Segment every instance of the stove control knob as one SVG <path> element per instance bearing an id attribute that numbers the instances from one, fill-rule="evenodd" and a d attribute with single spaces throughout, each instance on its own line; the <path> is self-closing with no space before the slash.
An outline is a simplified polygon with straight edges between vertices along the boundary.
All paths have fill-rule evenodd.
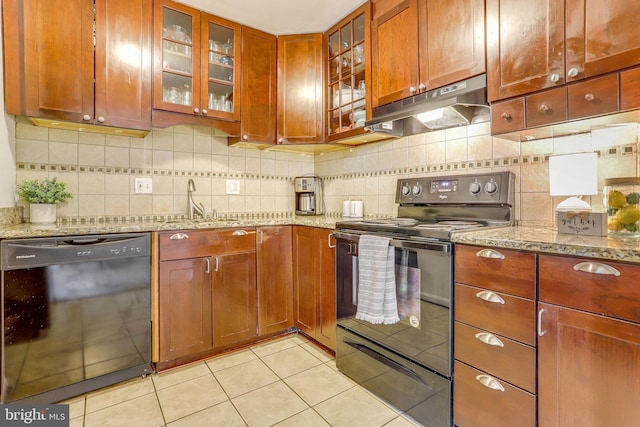
<path id="1" fill-rule="evenodd" d="M 493 194 L 496 192 L 498 188 L 496 183 L 492 181 L 485 183 L 485 191 L 489 194 Z"/>
<path id="2" fill-rule="evenodd" d="M 411 191 L 411 189 L 410 187 L 407 183 L 403 183 L 402 186 L 401 191 L 404 196 L 408 196 Z"/>
<path id="3" fill-rule="evenodd" d="M 475 195 L 476 194 L 480 193 L 480 192 L 482 188 L 479 182 L 474 182 L 470 184 L 469 190 L 470 192 Z"/>
<path id="4" fill-rule="evenodd" d="M 415 184 L 412 189 L 412 192 L 414 196 L 417 196 L 421 194 L 422 190 L 422 188 L 420 184 Z"/>

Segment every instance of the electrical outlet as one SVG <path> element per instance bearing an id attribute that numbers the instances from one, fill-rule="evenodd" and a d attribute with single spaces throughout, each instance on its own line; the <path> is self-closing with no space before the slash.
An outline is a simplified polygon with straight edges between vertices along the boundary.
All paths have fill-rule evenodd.
<path id="1" fill-rule="evenodd" d="M 135 178 L 134 183 L 134 190 L 135 194 L 151 194 L 152 192 L 152 178 Z"/>
<path id="2" fill-rule="evenodd" d="M 240 194 L 240 181 L 238 180 L 226 180 L 226 194 Z"/>

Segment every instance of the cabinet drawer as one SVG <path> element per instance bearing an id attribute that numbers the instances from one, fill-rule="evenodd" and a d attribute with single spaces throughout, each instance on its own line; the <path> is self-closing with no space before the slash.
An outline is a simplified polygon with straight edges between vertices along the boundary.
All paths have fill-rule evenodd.
<path id="1" fill-rule="evenodd" d="M 534 427 L 536 418 L 536 400 L 535 396 L 505 382 L 493 378 L 478 370 L 456 361 L 454 365 L 454 424 L 459 427 Z M 482 381 L 489 385 L 484 385 Z"/>
<path id="2" fill-rule="evenodd" d="M 640 108 L 640 68 L 628 70 L 620 73 L 621 95 L 621 110 L 628 110 Z"/>
<path id="3" fill-rule="evenodd" d="M 200 257 L 221 254 L 229 254 L 255 251 L 256 243 L 255 229 L 251 228 L 241 229 L 235 229 L 207 230 L 181 230 L 159 233 L 159 249 L 160 261 L 175 259 L 182 259 Z"/>
<path id="4" fill-rule="evenodd" d="M 455 358 L 501 379 L 535 394 L 535 349 L 502 336 L 494 335 L 485 331 L 459 322 L 455 322 L 454 342 Z"/>
<path id="5" fill-rule="evenodd" d="M 491 104 L 491 122 L 492 134 L 500 134 L 524 129 L 525 125 L 525 103 L 524 98 L 520 97 L 515 99 Z"/>
<path id="6" fill-rule="evenodd" d="M 546 91 L 526 97 L 526 127 L 533 127 L 562 122 L 567 120 L 567 89 L 563 87 Z"/>
<path id="7" fill-rule="evenodd" d="M 531 299 L 535 299 L 535 254 L 511 250 L 487 248 L 474 246 L 456 245 L 455 250 L 455 281 L 513 295 Z"/>
<path id="8" fill-rule="evenodd" d="M 640 266 L 607 261 L 583 258 L 562 257 L 546 255 L 540 255 L 539 262 L 540 277 L 539 282 L 540 300 L 546 302 L 632 321 L 640 323 Z M 614 274 L 617 270 L 619 277 Z"/>
<path id="9" fill-rule="evenodd" d="M 497 334 L 531 345 L 535 345 L 535 305 L 534 301 L 498 293 L 479 288 L 456 284 L 454 297 L 455 305 L 455 320 L 468 324 L 493 333 Z M 502 302 L 490 302 L 481 298 L 491 296 Z"/>
<path id="10" fill-rule="evenodd" d="M 568 115 L 569 119 L 577 119 L 600 115 L 608 113 L 617 112 L 619 108 L 618 99 L 619 89 L 618 78 L 618 74 L 612 74 L 606 76 L 575 84 L 568 86 Z"/>

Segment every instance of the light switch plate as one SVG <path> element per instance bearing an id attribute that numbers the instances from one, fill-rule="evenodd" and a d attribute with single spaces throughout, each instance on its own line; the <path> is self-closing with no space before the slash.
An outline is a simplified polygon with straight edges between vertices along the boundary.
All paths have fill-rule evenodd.
<path id="1" fill-rule="evenodd" d="M 134 183 L 134 190 L 135 194 L 151 194 L 152 192 L 152 178 L 135 178 Z"/>
<path id="2" fill-rule="evenodd" d="M 226 180 L 226 194 L 240 194 L 240 181 L 238 180 Z"/>

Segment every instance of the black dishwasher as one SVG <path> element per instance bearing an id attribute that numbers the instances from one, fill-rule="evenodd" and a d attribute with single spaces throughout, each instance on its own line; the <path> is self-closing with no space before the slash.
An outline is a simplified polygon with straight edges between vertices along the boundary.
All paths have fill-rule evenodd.
<path id="1" fill-rule="evenodd" d="M 151 372 L 151 274 L 150 237 L 148 233 L 73 236 L 3 240 L 0 244 L 2 279 L 2 337 L 0 402 L 53 403 L 137 376 L 143 376 Z"/>

